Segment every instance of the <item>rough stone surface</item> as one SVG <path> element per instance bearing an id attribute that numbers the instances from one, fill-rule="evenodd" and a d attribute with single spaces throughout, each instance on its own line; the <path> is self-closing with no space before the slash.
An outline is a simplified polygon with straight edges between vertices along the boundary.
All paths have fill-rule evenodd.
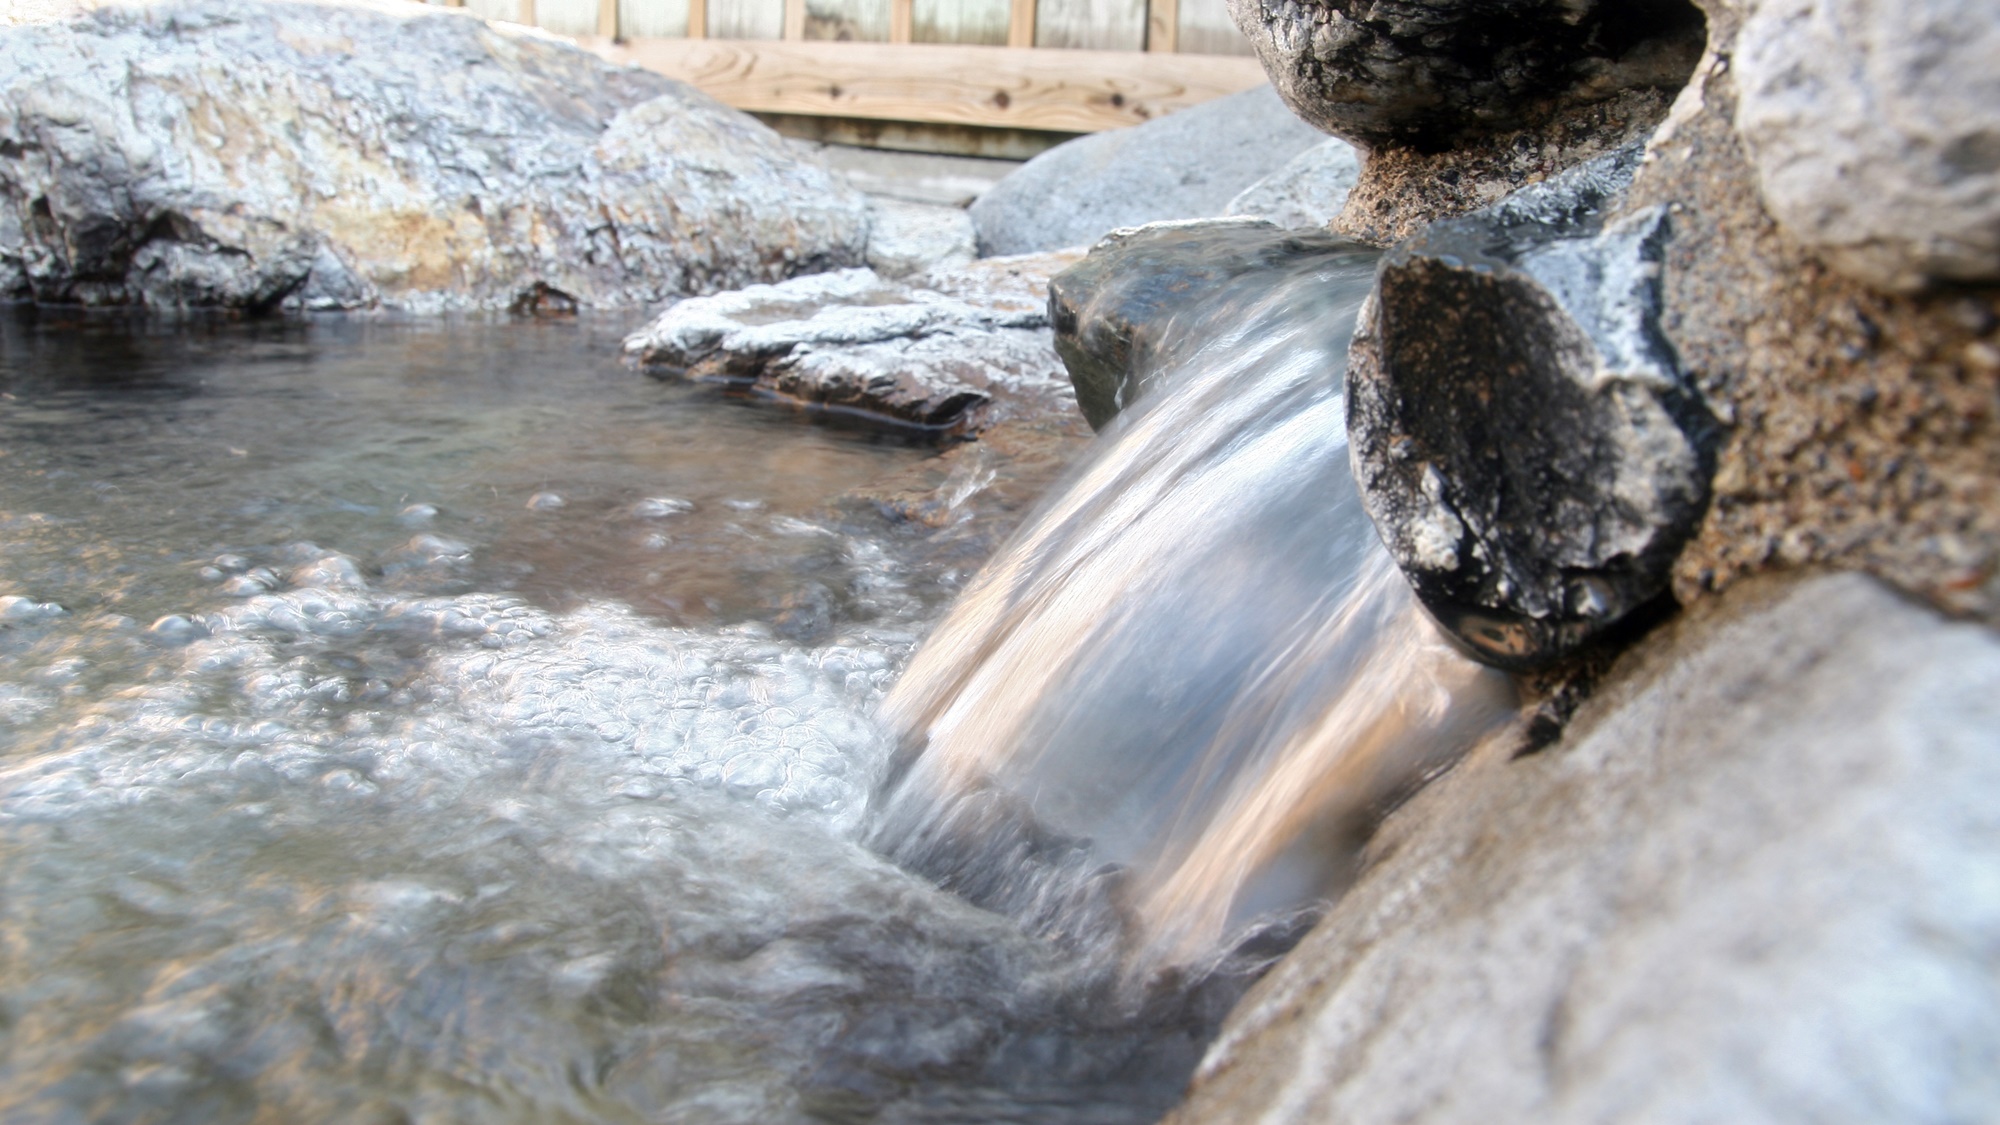
<path id="1" fill-rule="evenodd" d="M 1935 280 L 2000 281 L 2000 19 L 1986 0 L 1757 0 L 1742 25 L 1731 57 L 1738 94 L 1735 119 L 1768 209 L 1787 233 L 1845 273 L 1877 287 L 1913 291 Z"/>
<path id="2" fill-rule="evenodd" d="M 1779 1121 L 1950 1123 L 2000 1118 L 2000 989 L 1992 970 L 2000 923 L 2000 640 L 1979 626 L 1949 624 L 1863 576 L 1839 575 L 1745 590 L 1650 637 L 1624 659 L 1560 745 L 1518 758 L 1505 740 L 1485 746 L 1388 818 L 1364 875 L 1303 943 L 1238 1005 L 1170 1123 L 1466 1122 Z"/>
<path id="3" fill-rule="evenodd" d="M 1089 245 L 1112 230 L 1157 221 L 1223 215 L 1236 195 L 1284 166 L 1293 157 L 1327 138 L 1292 115 L 1268 86 L 1259 88 L 1205 103 L 1141 125 L 1092 135 L 1064 143 L 1035 158 L 982 195 L 970 208 L 982 255 L 1011 255 Z"/>
<path id="4" fill-rule="evenodd" d="M 1172 335 L 1176 318 L 1197 312 L 1202 302 L 1238 278 L 1259 276 L 1309 259 L 1369 253 L 1365 248 L 1320 232 L 1288 231 L 1260 219 L 1224 219 L 1164 222 L 1115 232 L 1096 245 L 1083 260 L 1054 277 L 1049 284 L 1049 315 L 1055 331 L 1055 348 L 1069 371 L 1080 409 L 1093 428 L 1100 429 L 1150 388 L 1148 378 L 1158 367 L 1154 353 Z"/>
<path id="5" fill-rule="evenodd" d="M 962 208 L 922 204 L 884 198 L 872 198 L 869 202 L 870 226 L 866 254 L 867 265 L 883 277 L 900 278 L 935 268 L 964 265 L 976 257 L 976 236 L 971 220 Z"/>
<path id="6" fill-rule="evenodd" d="M 992 260 L 926 274 L 905 283 L 891 282 L 866 269 L 844 270 L 679 302 L 625 342 L 625 351 L 644 365 L 681 372 L 689 377 L 733 381 L 808 404 L 871 414 L 912 425 L 967 434 L 1028 415 L 1074 412 L 1074 397 L 1050 342 L 1045 291 L 1049 274 L 1075 260 L 1075 255 L 1056 254 Z"/>
<path id="7" fill-rule="evenodd" d="M 1663 332 L 1711 409 L 1729 428 L 1719 452 L 1709 513 L 1674 569 L 1674 593 L 1685 604 L 1753 573 L 1817 564 L 1867 570 L 1950 611 L 2000 622 L 2000 290 L 1988 285 L 1892 295 L 1846 277 L 1782 231 L 1763 207 L 1752 165 L 1737 134 L 1734 70 L 1722 61 L 1735 32 L 1727 8 L 1713 11 L 1717 46 L 1654 139 L 1618 217 L 1652 207 L 1669 207 L 1675 233 L 1663 261 Z"/>
<path id="8" fill-rule="evenodd" d="M 1494 205 L 1514 191 L 1537 184 L 1579 164 L 1644 141 L 1667 116 L 1673 93 L 1656 89 L 1626 90 L 1603 100 L 1565 108 L 1536 126 L 1467 138 L 1451 149 L 1435 152 L 1404 144 L 1381 144 L 1370 151 L 1356 183 L 1330 228 L 1350 238 L 1387 247 L 1412 235 L 1430 222 Z"/>
<path id="9" fill-rule="evenodd" d="M 112 7 L 54 22 L 0 27 L 0 295 L 89 304 L 335 308 L 381 305 L 426 308 L 632 304 L 859 262 L 868 227 L 864 201 L 817 165 L 794 158 L 774 132 L 679 83 L 619 67 L 541 34 L 414 4 L 369 0 L 309 5 L 248 0 L 192 0 L 148 6 Z"/>
<path id="10" fill-rule="evenodd" d="M 1289 229 L 1324 228 L 1339 214 L 1360 173 L 1360 155 L 1349 143 L 1331 138 L 1295 156 L 1285 166 L 1242 191 L 1225 206 L 1226 214 L 1257 217 Z"/>
<path id="11" fill-rule="evenodd" d="M 1681 0 L 1229 0 L 1232 16 L 1254 47 L 1277 90 L 1301 117 L 1334 135 L 1371 147 L 1396 143 L 1437 150 L 1463 137 L 1533 125 L 1561 107 L 1595 101 L 1624 90 L 1679 87 L 1701 49 L 1701 13 Z"/>
<path id="12" fill-rule="evenodd" d="M 1524 669 L 1567 654 L 1667 589 L 1672 563 L 1704 513 L 1715 428 L 1660 333 L 1660 264 L 1670 234 L 1666 211 L 1652 207 L 1605 227 L 1603 213 L 1629 181 L 1639 153 L 1630 149 L 1587 164 L 1472 216 L 1438 222 L 1386 256 L 1350 356 L 1348 418 L 1356 481 L 1383 540 L 1432 615 L 1488 662 Z"/>

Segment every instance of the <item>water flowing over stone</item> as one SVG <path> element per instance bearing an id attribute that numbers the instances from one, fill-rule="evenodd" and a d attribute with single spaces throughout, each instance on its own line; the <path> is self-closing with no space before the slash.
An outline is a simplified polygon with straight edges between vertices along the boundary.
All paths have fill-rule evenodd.
<path id="1" fill-rule="evenodd" d="M 1382 550 L 1349 477 L 1338 372 L 1357 307 L 1372 278 L 1373 254 L 1352 250 L 1293 262 L 1214 290 L 1151 355 L 1159 388 L 1117 420 L 1098 450 L 981 575 L 924 645 L 881 711 L 902 738 L 900 777 L 873 838 L 895 858 L 1062 938 L 1103 938 L 1102 915 L 1126 917 L 1139 969 L 1204 963 L 1241 924 L 1304 907 L 1339 889 L 1354 855 L 1353 840 L 1382 801 L 1450 756 L 1507 709 L 1507 682 L 1464 658 L 1430 626 Z"/>
<path id="2" fill-rule="evenodd" d="M 673 80 L 615 66 L 544 34 L 413 4 L 363 0 L 316 3 L 193 1 L 113 7 L 55 22 L 0 27 L 0 295 L 58 302 L 168 306 L 488 308 L 639 304 L 860 262 L 869 228 L 865 200 L 755 121 Z"/>

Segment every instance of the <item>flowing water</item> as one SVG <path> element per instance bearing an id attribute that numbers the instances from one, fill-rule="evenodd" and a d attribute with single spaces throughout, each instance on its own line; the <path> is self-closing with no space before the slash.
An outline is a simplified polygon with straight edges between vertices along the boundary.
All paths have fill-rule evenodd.
<path id="1" fill-rule="evenodd" d="M 1204 1025 L 1179 1002 L 1139 1013 L 1102 1003 L 1104 972 L 882 860 L 856 839 L 886 752 L 869 715 L 955 582 L 906 530 L 837 497 L 929 451 L 622 368 L 616 324 L 349 320 L 177 324 L 23 312 L 0 323 L 0 1072 L 0 1120 L 14 1122 L 1141 1121 L 1158 1115 L 1195 1059 Z"/>
<path id="2" fill-rule="evenodd" d="M 1333 249 L 1241 282 L 1173 323 L 1156 355 L 1158 390 L 1121 416 L 1094 456 L 981 575 L 920 651 L 881 709 L 903 742 L 900 783 L 875 839 L 896 859 L 1074 944 L 1118 933 L 1139 975 L 1209 955 L 1244 927 L 1261 928 L 1337 893 L 1352 873 L 1360 842 L 1383 806 L 1510 713 L 1509 681 L 1459 655 L 1429 623 L 1378 541 L 1350 477 L 1340 378 L 1358 307 L 1372 284 L 1373 254 Z"/>
<path id="3" fill-rule="evenodd" d="M 601 322 L 326 320 L 166 323 L 24 312 L 0 325 L 0 1119 L 9 1122 L 1143 1122 L 1169 1106 L 1227 1006 L 1346 878 L 1369 817 L 1505 711 L 1506 688 L 1437 638 L 1376 545 L 1347 476 L 1338 374 L 1370 261 L 1337 254 L 1231 293 L 1162 349 L 1161 391 L 1129 412 L 950 611 L 963 559 L 846 495 L 929 454 L 894 437 L 639 376 L 617 364 L 617 325 Z"/>

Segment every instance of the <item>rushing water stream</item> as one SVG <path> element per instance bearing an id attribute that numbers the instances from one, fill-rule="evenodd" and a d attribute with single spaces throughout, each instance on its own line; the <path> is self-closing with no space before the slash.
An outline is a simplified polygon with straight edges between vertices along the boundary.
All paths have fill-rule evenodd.
<path id="1" fill-rule="evenodd" d="M 618 364 L 616 326 L 599 322 L 328 320 L 180 324 L 23 312 L 0 327 L 0 1052 L 0 1118 L 9 1122 L 1148 1121 L 1170 1105 L 1227 1005 L 1346 875 L 1360 829 L 1382 802 L 1502 713 L 1505 690 L 1437 640 L 1376 546 L 1347 477 L 1337 373 L 1369 263 L 1347 256 L 1248 286 L 1164 351 L 1163 392 L 1119 422 L 922 646 L 960 578 L 924 536 L 842 496 L 928 454 L 893 437 L 637 376 Z"/>

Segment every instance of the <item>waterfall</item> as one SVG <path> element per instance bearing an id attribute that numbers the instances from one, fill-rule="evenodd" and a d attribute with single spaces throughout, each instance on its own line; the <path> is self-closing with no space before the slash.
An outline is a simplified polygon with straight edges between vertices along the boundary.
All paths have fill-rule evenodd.
<path id="1" fill-rule="evenodd" d="M 1153 353 L 1149 395 L 1125 410 L 1086 459 L 974 581 L 886 699 L 880 714 L 901 740 L 898 761 L 877 811 L 874 844 L 900 862 L 1062 941 L 1113 945 L 1136 968 L 1195 964 L 1241 941 L 1245 924 L 1296 913 L 1334 895 L 1352 875 L 1364 834 L 1384 805 L 1448 762 L 1511 711 L 1510 681 L 1462 657 L 1428 621 L 1379 543 L 1354 488 L 1348 459 L 1341 380 L 1347 344 L 1373 275 L 1373 254 L 1341 249 L 1242 280 L 1176 318 Z"/>

